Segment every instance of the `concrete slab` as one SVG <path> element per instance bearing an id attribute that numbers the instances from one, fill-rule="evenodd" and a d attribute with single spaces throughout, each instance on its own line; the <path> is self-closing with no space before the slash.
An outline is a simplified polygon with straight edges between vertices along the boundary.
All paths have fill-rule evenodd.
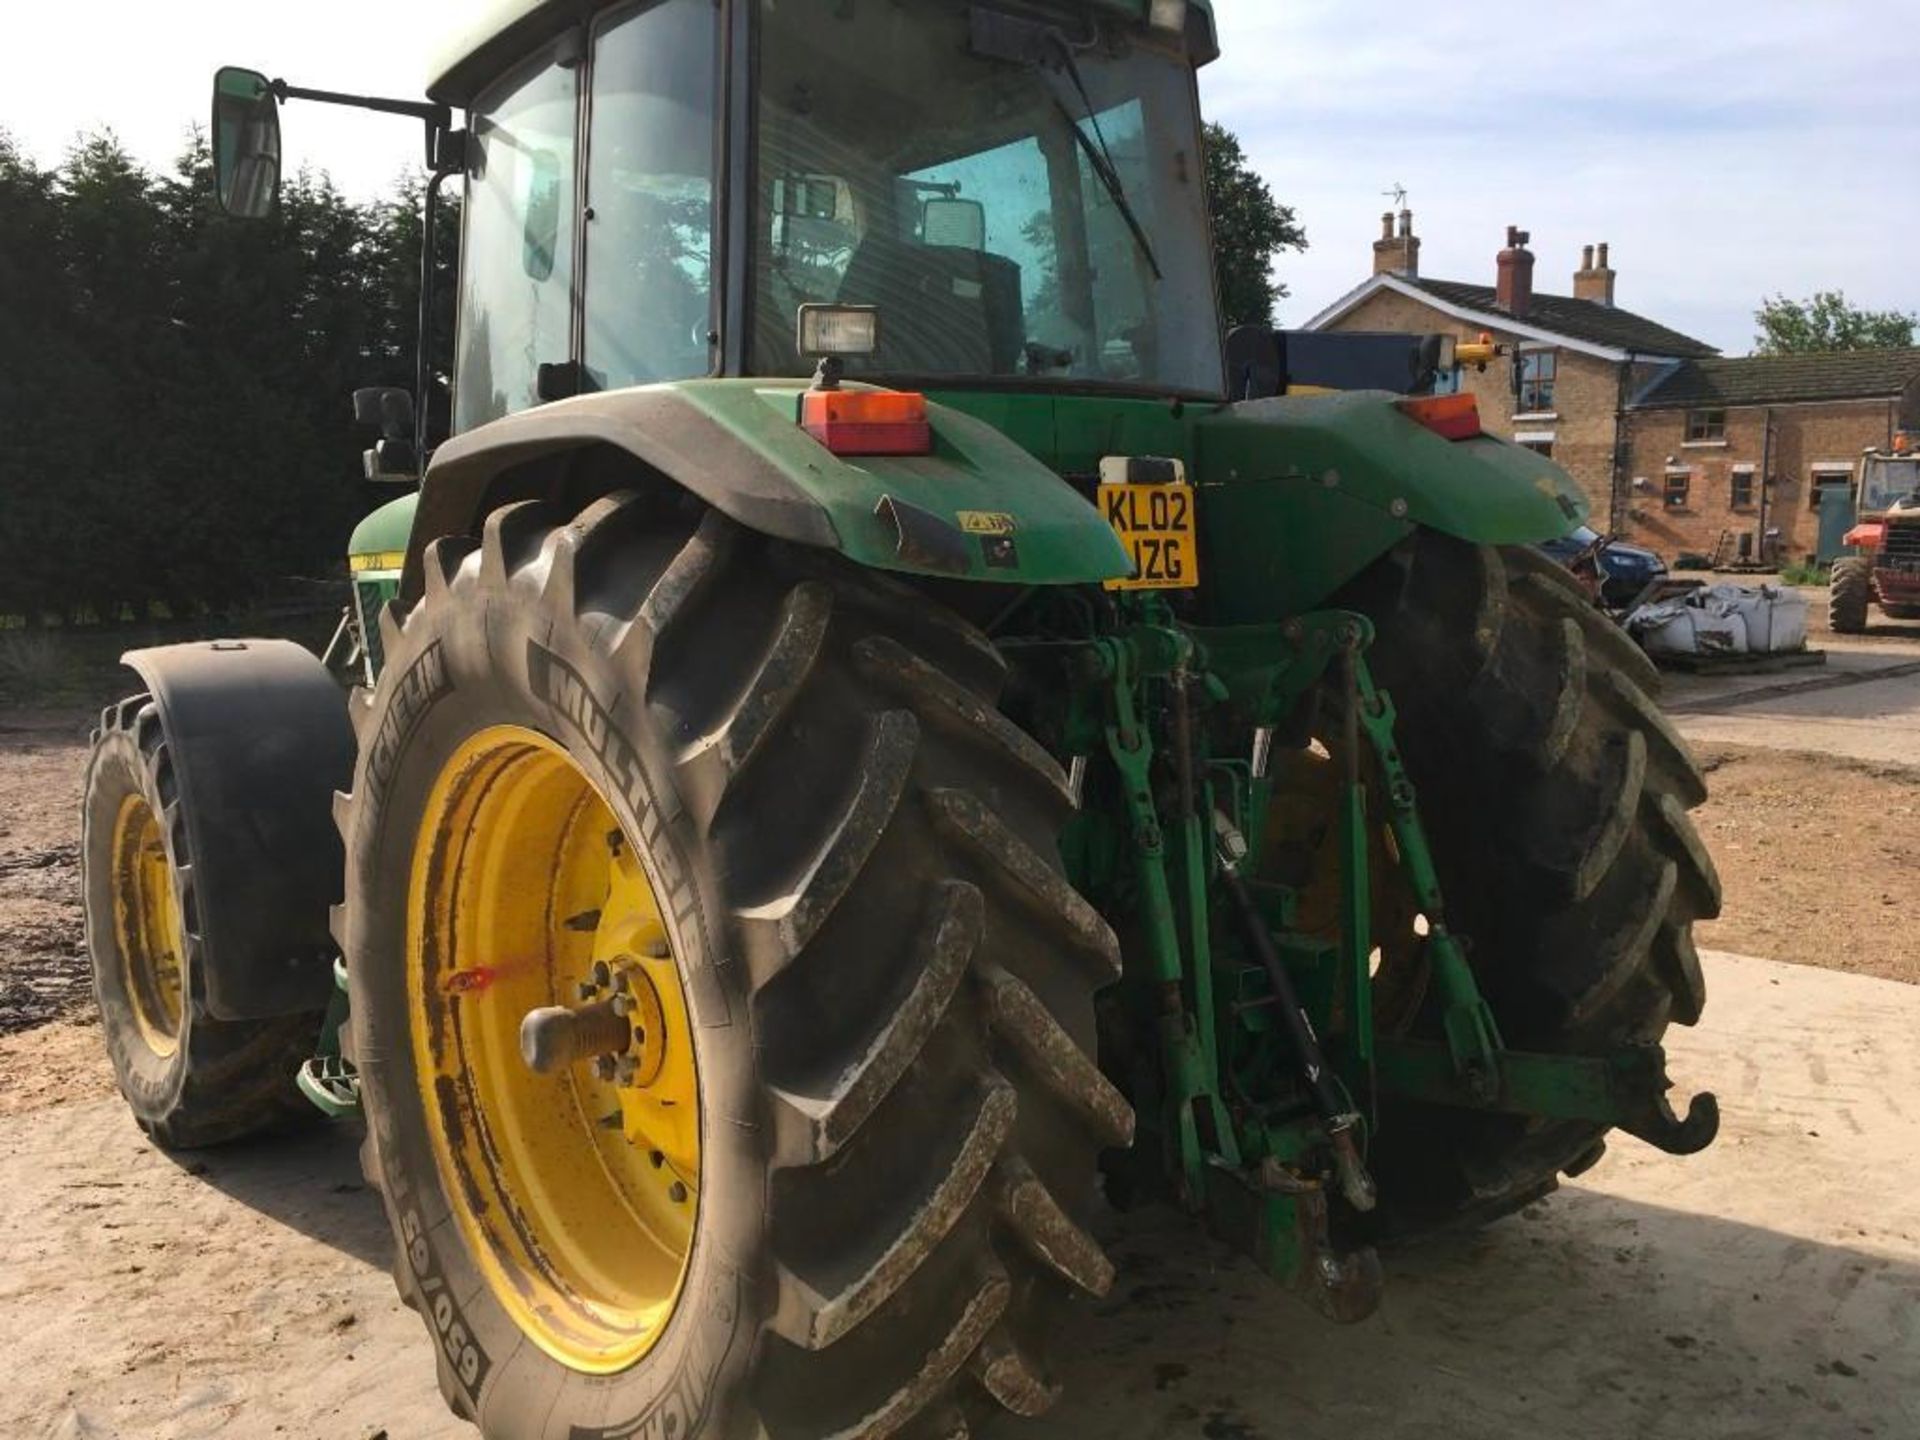
<path id="1" fill-rule="evenodd" d="M 997 1426 L 988 1439 L 1115 1440 L 1430 1437 L 1733 1440 L 1920 1435 L 1920 995 L 1916 987 L 1712 954 L 1707 1027 L 1671 1037 L 1680 1085 L 1718 1090 L 1727 1118 L 1722 1140 L 1702 1156 L 1677 1161 L 1622 1139 L 1597 1169 L 1531 1211 L 1481 1233 L 1388 1258 L 1388 1297 L 1381 1313 L 1354 1329 L 1331 1328 L 1165 1211 L 1126 1216 L 1114 1241 L 1123 1275 L 1111 1300 L 1074 1318 L 1059 1345 L 1069 1395 L 1045 1422 Z M 30 1111 L 0 1122 L 0 1319 L 10 1383 L 0 1389 L 0 1437 L 105 1440 L 370 1440 L 461 1440 L 474 1434 L 440 1409 L 427 1334 L 392 1297 L 386 1222 L 359 1183 L 352 1127 L 176 1165 L 147 1146 L 116 1101 Z"/>
<path id="2" fill-rule="evenodd" d="M 1857 684 L 1803 688 L 1767 696 L 1732 708 L 1701 712 L 1681 711 L 1673 716 L 1680 732 L 1692 741 L 1728 743 L 1847 756 L 1864 761 L 1907 765 L 1920 764 L 1920 671 L 1901 669 L 1890 678 L 1867 679 Z"/>

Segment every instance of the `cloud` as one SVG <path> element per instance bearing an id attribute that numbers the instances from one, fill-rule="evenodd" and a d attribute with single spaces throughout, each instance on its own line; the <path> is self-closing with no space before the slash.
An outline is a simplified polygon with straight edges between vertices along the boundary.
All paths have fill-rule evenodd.
<path id="1" fill-rule="evenodd" d="M 1293 291 L 1282 318 L 1298 323 L 1365 276 L 1387 188 L 1405 184 L 1423 242 L 1423 272 L 1491 284 L 1493 256 L 1510 222 L 1532 230 L 1542 288 L 1566 290 L 1582 243 L 1610 240 L 1622 304 L 1737 353 L 1751 343 L 1751 313 L 1766 294 L 1840 287 L 1859 303 L 1920 310 L 1912 259 L 1920 229 L 1920 188 L 1909 183 L 1920 148 L 1920 107 L 1891 64 L 1878 75 L 1861 61 L 1877 35 L 1892 54 L 1911 31 L 1911 0 L 1833 0 L 1815 6 L 1746 0 L 1622 0 L 1584 5 L 1434 7 L 1362 12 L 1330 0 L 1218 0 L 1224 55 L 1201 79 L 1208 113 L 1240 134 L 1252 160 L 1306 225 L 1313 248 L 1279 267 Z"/>

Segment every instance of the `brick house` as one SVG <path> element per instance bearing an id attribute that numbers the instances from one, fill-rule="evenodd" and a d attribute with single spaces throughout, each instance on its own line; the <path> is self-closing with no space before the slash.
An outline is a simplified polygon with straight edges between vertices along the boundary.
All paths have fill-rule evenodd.
<path id="1" fill-rule="evenodd" d="M 1623 418 L 1634 397 L 1684 361 L 1715 357 L 1717 349 L 1616 305 L 1617 272 L 1609 264 L 1609 245 L 1585 246 L 1569 295 L 1537 292 L 1533 284 L 1535 259 L 1524 232 L 1510 227 L 1507 244 L 1495 258 L 1492 285 L 1426 278 L 1419 273 L 1419 242 L 1408 210 L 1382 216 L 1382 236 L 1374 243 L 1372 276 L 1306 322 L 1306 329 L 1451 333 L 1465 341 L 1488 335 L 1516 354 L 1519 376 L 1505 360 L 1458 376 L 1459 389 L 1475 394 L 1487 429 L 1549 455 L 1570 472 L 1589 497 L 1595 527 L 1626 530 L 1629 475 Z"/>
<path id="2" fill-rule="evenodd" d="M 1920 428 L 1920 348 L 1727 359 L 1686 359 L 1666 369 L 1632 400 L 1625 418 L 1630 478 L 1626 509 L 1615 528 L 1669 555 L 1692 551 L 1711 555 L 1726 534 L 1728 553 L 1784 562 L 1834 557 L 1851 512 L 1850 485 L 1862 449 L 1889 446 L 1898 428 Z M 1822 501 L 1835 495 L 1845 503 L 1824 506 Z"/>

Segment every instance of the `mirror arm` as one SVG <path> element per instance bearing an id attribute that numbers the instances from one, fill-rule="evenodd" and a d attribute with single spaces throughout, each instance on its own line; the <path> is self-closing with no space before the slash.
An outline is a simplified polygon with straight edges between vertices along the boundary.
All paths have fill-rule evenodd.
<path id="1" fill-rule="evenodd" d="M 281 104 L 293 99 L 344 106 L 415 118 L 424 122 L 428 180 L 423 198 L 422 241 L 415 385 L 414 451 L 424 465 L 428 434 L 431 328 L 434 304 L 437 193 L 442 182 L 451 175 L 465 172 L 464 132 L 453 131 L 451 107 L 443 104 L 366 96 L 294 86 L 279 78 L 269 82 L 270 91 Z"/>
<path id="2" fill-rule="evenodd" d="M 451 126 L 451 111 L 449 106 L 434 103 L 365 96 L 292 86 L 280 78 L 270 81 L 271 91 L 280 102 L 295 99 L 360 108 L 379 112 L 413 117 L 443 128 Z"/>

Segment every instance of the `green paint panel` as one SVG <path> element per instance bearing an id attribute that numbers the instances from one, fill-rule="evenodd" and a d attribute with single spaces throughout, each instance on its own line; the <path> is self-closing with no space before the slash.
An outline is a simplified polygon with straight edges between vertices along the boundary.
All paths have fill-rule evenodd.
<path id="1" fill-rule="evenodd" d="M 1585 500 L 1569 476 L 1542 456 L 1491 437 L 1449 442 L 1400 412 L 1384 392 L 1359 392 L 1326 396 L 1283 397 L 1226 407 L 1195 422 L 1202 542 L 1202 572 L 1208 581 L 1210 614 L 1221 624 L 1277 620 L 1323 601 L 1418 525 L 1485 544 L 1527 544 L 1565 533 L 1587 516 Z"/>
<path id="2" fill-rule="evenodd" d="M 805 384 L 747 380 L 705 380 L 679 386 L 686 398 L 773 466 L 828 512 L 842 551 L 860 564 L 886 570 L 1013 584 L 1088 583 L 1130 574 L 1128 554 L 1094 507 L 1045 464 L 995 426 L 930 397 L 928 409 L 934 436 L 934 453 L 915 457 L 836 457 L 799 426 L 798 409 Z M 878 509 L 886 497 L 913 506 L 951 527 L 967 566 L 963 574 L 901 558 L 895 526 Z M 1010 536 L 967 532 L 967 516 L 1011 516 Z"/>
<path id="3" fill-rule="evenodd" d="M 350 556 L 374 555 L 403 552 L 407 547 L 418 497 L 417 492 L 410 492 L 379 507 L 366 516 L 355 528 L 349 541 L 348 552 Z"/>

